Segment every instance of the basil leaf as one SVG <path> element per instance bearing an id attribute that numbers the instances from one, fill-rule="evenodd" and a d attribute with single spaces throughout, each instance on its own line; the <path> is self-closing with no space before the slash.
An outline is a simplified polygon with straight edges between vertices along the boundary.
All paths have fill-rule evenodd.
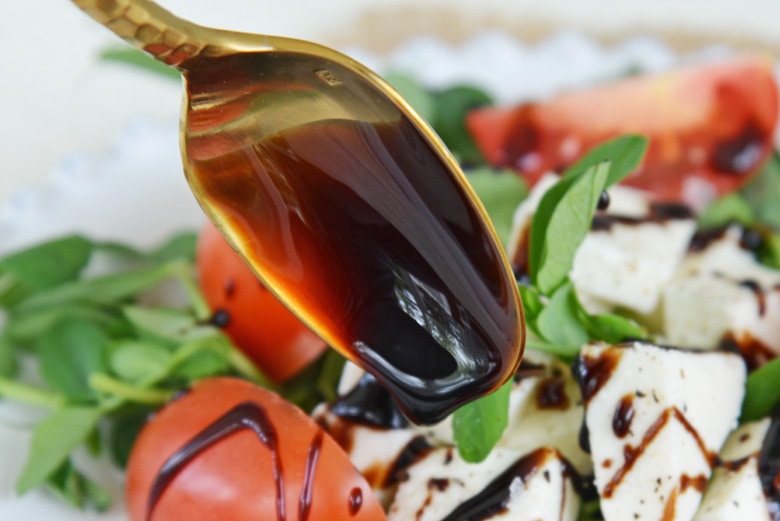
<path id="1" fill-rule="evenodd" d="M 13 345 L 8 341 L 4 339 L 0 339 L 0 378 L 8 378 L 12 377 L 16 374 L 18 367 L 18 361 L 16 355 L 16 351 Z"/>
<path id="2" fill-rule="evenodd" d="M 34 348 L 42 334 L 61 322 L 78 320 L 90 322 L 100 327 L 109 334 L 118 335 L 128 331 L 126 322 L 118 311 L 112 310 L 110 306 L 97 306 L 90 304 L 73 303 L 67 306 L 56 306 L 27 310 L 14 311 L 9 316 L 4 333 L 7 338 L 16 343 Z"/>
<path id="3" fill-rule="evenodd" d="M 594 315 L 589 314 L 578 299 L 573 294 L 573 302 L 576 308 L 580 321 L 583 325 L 592 339 L 601 340 L 613 344 L 621 343 L 630 339 L 646 339 L 648 335 L 647 331 L 634 321 L 624 316 L 612 313 L 605 313 Z"/>
<path id="4" fill-rule="evenodd" d="M 138 50 L 124 47 L 120 48 L 113 48 L 104 50 L 100 55 L 101 60 L 108 62 L 114 62 L 131 66 L 144 71 L 150 72 L 160 77 L 172 79 L 181 79 L 181 75 L 177 70 L 162 63 L 145 53 Z"/>
<path id="5" fill-rule="evenodd" d="M 164 346 L 155 343 L 126 338 L 114 341 L 108 346 L 109 356 L 109 366 L 112 372 L 124 380 L 130 382 L 139 382 L 144 379 L 151 378 L 163 373 L 168 369 L 172 356 L 170 350 Z"/>
<path id="6" fill-rule="evenodd" d="M 487 167 L 467 171 L 467 179 L 486 209 L 492 223 L 504 248 L 508 248 L 515 210 L 522 200 L 528 196 L 528 189 L 524 180 L 514 172 L 506 171 L 497 171 Z"/>
<path id="7" fill-rule="evenodd" d="M 452 424 L 454 439 L 460 455 L 465 461 L 475 463 L 484 460 L 501 437 L 508 424 L 508 416 L 509 398 L 513 382 L 511 380 L 496 391 L 471 402 L 459 408 L 453 413 Z"/>
<path id="8" fill-rule="evenodd" d="M 580 320 L 573 288 L 570 282 L 562 286 L 551 296 L 548 304 L 538 315 L 536 321 L 536 328 L 543 338 L 552 344 L 563 346 L 569 346 L 567 358 L 575 356 L 582 346 L 590 340 L 590 336 Z"/>
<path id="9" fill-rule="evenodd" d="M 135 406 L 133 407 L 128 407 L 117 413 L 112 419 L 108 440 L 110 452 L 113 460 L 122 468 L 126 467 L 134 443 L 143 427 L 146 425 L 148 419 L 153 413 L 153 408 L 143 406 Z"/>
<path id="10" fill-rule="evenodd" d="M 12 306 L 22 299 L 40 290 L 53 287 L 71 280 L 75 280 L 86 265 L 92 252 L 92 243 L 83 237 L 74 235 L 49 241 L 9 255 L 0 260 L 0 306 L 7 308 Z"/>
<path id="11" fill-rule="evenodd" d="M 780 156 L 776 151 L 764 166 L 757 176 L 752 179 L 741 191 L 746 203 L 751 209 L 756 221 L 772 226 L 775 230 L 780 230 L 780 207 L 777 203 L 780 198 Z"/>
<path id="12" fill-rule="evenodd" d="M 114 304 L 118 301 L 129 298 L 161 282 L 171 276 L 171 265 L 166 264 L 157 266 L 147 267 L 117 273 L 89 279 L 66 283 L 42 292 L 37 293 L 19 303 L 15 309 L 26 310 L 44 307 L 65 306 L 71 305 L 76 302 L 99 304 Z"/>
<path id="13" fill-rule="evenodd" d="M 733 222 L 748 224 L 754 220 L 753 210 L 748 202 L 740 195 L 736 193 L 731 193 L 722 197 L 707 207 L 697 218 L 698 224 L 700 228 L 715 228 L 723 226 Z"/>
<path id="14" fill-rule="evenodd" d="M 140 338 L 173 346 L 188 341 L 219 335 L 219 330 L 213 326 L 199 324 L 190 313 L 176 309 L 164 308 L 153 308 L 138 306 L 127 306 L 122 309 L 125 316 L 135 329 Z"/>
<path id="15" fill-rule="evenodd" d="M 87 439 L 90 434 L 96 427 L 99 419 L 103 413 L 99 408 L 71 406 L 57 410 L 39 423 L 34 430 L 30 448 L 30 453 L 16 485 L 17 493 L 22 494 L 44 483 L 68 460 L 70 453 Z"/>
<path id="16" fill-rule="evenodd" d="M 563 178 L 544 195 L 540 202 L 531 224 L 529 253 L 530 273 L 532 282 L 544 294 L 550 294 L 565 282 L 572 267 L 576 252 L 591 227 L 591 222 L 600 196 L 605 187 L 610 167 L 608 163 L 599 163 L 577 176 Z"/>
<path id="17" fill-rule="evenodd" d="M 646 137 L 637 135 L 624 135 L 605 142 L 593 148 L 564 172 L 563 178 L 570 178 L 577 177 L 599 164 L 606 162 L 610 162 L 610 170 L 606 185 L 608 187 L 618 183 L 637 168 L 641 162 L 647 149 L 648 141 Z"/>
<path id="18" fill-rule="evenodd" d="M 48 488 L 62 499 L 78 509 L 82 509 L 89 504 L 99 512 L 103 512 L 109 508 L 113 500 L 108 492 L 78 471 L 69 459 L 54 473 L 47 480 Z"/>
<path id="19" fill-rule="evenodd" d="M 408 75 L 398 72 L 389 72 L 384 74 L 384 78 L 392 87 L 396 89 L 399 93 L 423 119 L 429 122 L 433 121 L 436 116 L 436 108 L 431 95 L 416 81 Z"/>
<path id="20" fill-rule="evenodd" d="M 466 125 L 466 117 L 469 112 L 477 108 L 489 105 L 493 102 L 490 96 L 480 89 L 464 85 L 458 85 L 434 94 L 433 98 L 435 103 L 435 117 L 431 122 L 434 129 L 452 152 L 459 160 L 463 164 L 467 165 L 484 164 L 484 159 L 469 132 Z"/>
<path id="21" fill-rule="evenodd" d="M 104 371 L 105 367 L 104 359 L 108 338 L 99 327 L 87 321 L 63 321 L 44 333 L 38 345 L 38 355 L 42 376 L 48 385 L 61 392 L 72 401 L 89 401 L 98 397 L 89 385 L 90 374 Z"/>
<path id="22" fill-rule="evenodd" d="M 780 404 L 780 387 L 777 383 L 780 379 L 780 358 L 776 358 L 750 373 L 747 378 L 745 396 L 743 400 L 742 409 L 740 420 L 743 423 L 760 419 L 770 414 L 774 408 Z"/>

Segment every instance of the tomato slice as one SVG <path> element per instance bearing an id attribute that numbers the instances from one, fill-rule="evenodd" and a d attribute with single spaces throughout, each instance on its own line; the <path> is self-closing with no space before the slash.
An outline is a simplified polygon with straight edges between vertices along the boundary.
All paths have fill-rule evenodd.
<path id="1" fill-rule="evenodd" d="M 690 203 L 698 207 L 718 196 L 736 189 L 756 173 L 773 149 L 773 136 L 778 116 L 778 91 L 770 60 L 752 56 L 735 58 L 728 61 L 681 69 L 654 76 L 632 77 L 586 90 L 565 93 L 546 101 L 527 103 L 508 108 L 494 107 L 475 110 L 467 116 L 467 127 L 487 161 L 495 166 L 515 168 L 533 184 L 545 173 L 564 170 L 596 144 L 619 135 L 631 133 L 646 135 L 649 139 L 649 147 L 643 165 L 623 182 L 628 185 L 652 192 L 659 200 Z"/>
<path id="2" fill-rule="evenodd" d="M 299 372 L 317 358 L 328 346 L 312 332 L 265 287 L 211 223 L 207 223 L 199 235 L 196 262 L 200 287 L 209 305 L 214 312 L 216 321 L 224 326 L 225 332 L 241 350 L 247 354 L 268 377 L 278 383 L 282 383 Z"/>
<path id="3" fill-rule="evenodd" d="M 209 520 L 254 521 L 260 519 L 314 521 L 346 520 L 355 521 L 378 521 L 386 519 L 382 507 L 366 481 L 335 441 L 304 413 L 269 390 L 232 378 L 213 378 L 198 382 L 188 393 L 169 404 L 153 417 L 140 434 L 131 452 L 127 470 L 126 498 L 131 521 L 186 520 L 190 521 Z"/>

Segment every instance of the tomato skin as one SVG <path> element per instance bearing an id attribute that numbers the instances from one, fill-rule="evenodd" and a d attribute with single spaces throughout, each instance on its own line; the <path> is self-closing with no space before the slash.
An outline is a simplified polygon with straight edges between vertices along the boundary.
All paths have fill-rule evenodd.
<path id="1" fill-rule="evenodd" d="M 277 383 L 283 382 L 296 374 L 316 359 L 328 346 L 312 332 L 267 289 L 222 236 L 213 224 L 207 223 L 199 235 L 196 256 L 199 285 L 211 309 L 216 312 L 226 312 L 227 323 L 223 330 L 244 353 L 270 378 Z"/>
<path id="2" fill-rule="evenodd" d="M 686 202 L 697 207 L 720 195 L 735 190 L 755 174 L 773 149 L 773 136 L 778 116 L 778 93 L 770 60 L 753 57 L 741 57 L 725 62 L 677 70 L 655 76 L 633 77 L 589 89 L 562 94 L 549 100 L 506 108 L 494 107 L 475 110 L 467 117 L 467 126 L 484 156 L 493 165 L 517 169 L 532 185 L 545 173 L 566 168 L 598 143 L 622 134 L 635 133 L 647 136 L 650 141 L 644 164 L 623 183 L 652 192 L 658 200 Z"/>
<path id="3" fill-rule="evenodd" d="M 369 485 L 335 441 L 304 413 L 272 392 L 242 380 L 222 377 L 199 381 L 187 394 L 167 405 L 144 427 L 132 450 L 127 469 L 126 498 L 130 521 L 153 521 L 179 519 L 191 521 L 209 520 L 252 521 L 260 519 L 314 521 L 348 520 L 352 521 L 383 520 L 386 516 Z M 146 511 L 154 481 L 164 463 L 207 427 L 240 404 L 247 402 L 262 409 L 275 429 L 281 473 L 280 482 L 274 479 L 273 452 L 248 428 L 237 430 L 222 438 L 189 461 L 164 490 L 147 520 Z M 299 515 L 302 492 L 307 474 L 313 476 L 308 515 Z M 321 442 L 313 470 L 307 470 L 307 458 L 319 434 Z M 283 499 L 278 501 L 277 484 L 282 483 Z M 283 518 L 278 515 L 280 503 L 286 514 Z"/>

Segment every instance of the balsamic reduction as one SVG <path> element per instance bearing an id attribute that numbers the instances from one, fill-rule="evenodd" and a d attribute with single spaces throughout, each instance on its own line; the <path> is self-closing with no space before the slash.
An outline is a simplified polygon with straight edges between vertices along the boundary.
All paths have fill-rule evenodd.
<path id="1" fill-rule="evenodd" d="M 333 62 L 331 70 L 322 70 L 322 60 L 295 53 L 268 52 L 215 58 L 200 57 L 186 64 L 189 103 L 184 128 L 185 169 L 192 189 L 211 216 L 270 289 L 328 343 L 375 375 L 412 419 L 425 424 L 438 421 L 464 403 L 497 388 L 513 375 L 522 354 L 523 334 L 522 314 L 514 280 L 499 246 L 464 181 L 404 112 L 366 80 Z M 219 75 L 223 82 L 202 81 L 206 75 Z M 211 90 L 194 91 L 203 84 Z"/>
<path id="2" fill-rule="evenodd" d="M 329 404 L 328 409 L 331 413 L 342 418 L 361 424 L 379 428 L 398 429 L 408 426 L 408 421 L 397 406 L 385 388 L 380 385 L 374 377 L 366 373 L 350 392 Z"/>

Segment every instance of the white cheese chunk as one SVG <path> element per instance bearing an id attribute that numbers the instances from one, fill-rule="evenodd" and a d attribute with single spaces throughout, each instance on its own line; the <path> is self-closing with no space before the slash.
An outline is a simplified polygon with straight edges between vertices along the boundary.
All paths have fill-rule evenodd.
<path id="1" fill-rule="evenodd" d="M 673 278 L 695 232 L 695 223 L 693 219 L 668 219 L 668 220 L 625 223 L 615 222 L 606 230 L 596 230 L 589 232 L 576 254 L 570 277 L 579 294 L 643 314 L 650 314 L 657 307 L 663 287 Z"/>
<path id="2" fill-rule="evenodd" d="M 568 464 L 556 450 L 542 448 L 525 455 L 508 449 L 496 448 L 483 462 L 472 464 L 464 462 L 453 448 L 437 448 L 407 469 L 407 479 L 400 484 L 395 499 L 388 512 L 388 521 L 439 521 L 443 519 L 462 519 L 453 512 L 457 509 L 475 509 L 470 512 L 484 512 L 485 507 L 494 507 L 490 514 L 482 515 L 478 519 L 510 521 L 575 521 L 579 509 L 580 499 L 574 488 Z M 487 488 L 497 491 L 498 504 L 493 503 L 480 492 Z"/>
<path id="3" fill-rule="evenodd" d="M 725 463 L 715 470 L 694 521 L 724 521 L 769 519 L 769 512 L 765 495 L 762 489 L 758 468 L 758 458 L 764 438 L 771 423 L 771 419 L 767 418 L 762 420 L 745 424 L 730 435 L 721 453 L 721 460 Z"/>
<path id="4" fill-rule="evenodd" d="M 622 521 L 634 519 L 677 521 L 687 521 L 693 518 L 710 475 L 715 457 L 729 433 L 736 426 L 743 396 L 746 372 L 743 360 L 736 354 L 719 351 L 683 351 L 634 342 L 623 346 L 587 345 L 583 347 L 579 372 L 586 402 L 586 422 L 591 452 L 594 462 L 595 483 L 601 497 L 601 508 L 606 521 Z"/>
<path id="5" fill-rule="evenodd" d="M 663 291 L 662 306 L 664 341 L 677 346 L 695 348 L 715 348 L 727 334 L 745 350 L 749 358 L 757 358 L 757 365 L 780 352 L 780 272 L 760 265 L 751 253 L 740 247 L 741 229 L 732 226 L 718 239 L 710 243 L 704 250 L 689 254 L 682 264 L 679 272 Z"/>
<path id="6" fill-rule="evenodd" d="M 651 199 L 645 192 L 621 186 L 615 186 L 609 189 L 610 204 L 606 211 L 607 215 L 624 218 L 614 220 L 607 229 L 590 231 L 576 253 L 570 277 L 584 306 L 591 313 L 603 312 L 615 307 L 623 307 L 645 316 L 654 311 L 658 304 L 663 287 L 670 281 L 677 271 L 696 229 L 695 219 L 691 218 L 651 219 Z M 544 176 L 515 212 L 510 243 L 510 258 L 515 259 L 519 252 L 527 248 L 528 236 L 533 215 L 543 195 L 556 182 L 557 176 Z"/>

